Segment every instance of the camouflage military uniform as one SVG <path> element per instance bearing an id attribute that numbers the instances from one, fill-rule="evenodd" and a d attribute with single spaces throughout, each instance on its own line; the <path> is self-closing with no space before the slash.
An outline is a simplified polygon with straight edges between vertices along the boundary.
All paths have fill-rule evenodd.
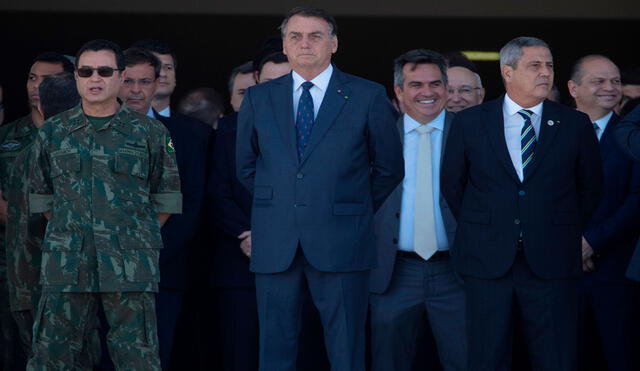
<path id="1" fill-rule="evenodd" d="M 6 226 L 2 225 L 0 229 L 0 325 L 2 329 L 3 344 L 2 349 L 2 362 L 6 369 L 19 368 L 21 363 L 24 368 L 24 360 L 15 357 L 21 352 L 16 348 L 20 343 L 18 339 L 22 340 L 22 349 L 27 356 L 31 347 L 24 341 L 25 331 L 31 330 L 21 326 L 21 322 L 15 323 L 11 313 L 10 298 L 10 285 L 8 279 L 7 265 L 8 255 L 6 251 L 7 247 L 4 235 L 8 233 Z M 0 187 L 3 191 L 3 198 L 7 199 L 7 181 L 12 168 L 19 153 L 32 142 L 38 129 L 32 123 L 31 116 L 27 115 L 0 128 Z"/>
<path id="2" fill-rule="evenodd" d="M 33 147 L 33 164 L 31 168 L 29 206 L 32 213 L 52 211 L 43 244 L 40 282 L 43 290 L 34 327 L 33 355 L 28 370 L 71 369 L 80 350 L 86 323 L 101 302 L 111 328 L 107 340 L 114 363 L 119 370 L 159 370 L 154 295 L 159 281 L 158 256 L 162 243 L 157 213 L 179 213 L 181 209 L 180 183 L 172 145 L 166 129 L 161 123 L 132 111 L 124 106 L 106 123 L 89 122 L 80 105 L 48 120 L 40 130 Z"/>

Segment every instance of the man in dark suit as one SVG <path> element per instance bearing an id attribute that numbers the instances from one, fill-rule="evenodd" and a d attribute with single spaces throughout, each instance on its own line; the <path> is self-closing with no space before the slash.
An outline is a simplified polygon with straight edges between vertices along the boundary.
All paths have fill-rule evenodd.
<path id="1" fill-rule="evenodd" d="M 160 356 L 163 369 L 169 369 L 176 328 L 183 304 L 184 294 L 189 285 L 189 262 L 191 250 L 197 246 L 203 215 L 209 153 L 213 134 L 213 130 L 205 124 L 176 112 L 169 117 L 161 116 L 154 110 L 154 116 L 166 126 L 171 135 L 172 143 L 168 146 L 175 151 L 183 196 L 183 210 L 182 214 L 172 216 L 163 226 L 161 230 L 163 245 L 159 258 L 160 282 L 156 308 L 158 321 L 158 338 L 160 349 Z M 147 114 L 151 104 L 161 67 L 156 57 L 149 51 L 138 48 L 132 48 L 125 51 L 125 60 L 127 76 L 119 95 L 127 105 L 142 114 Z"/>
<path id="2" fill-rule="evenodd" d="M 371 271 L 371 288 L 372 370 L 411 370 L 416 353 L 416 339 L 428 320 L 436 340 L 441 362 L 445 370 L 466 370 L 466 340 L 464 292 L 460 281 L 452 268 L 449 255 L 449 246 L 455 235 L 456 222 L 439 190 L 440 159 L 454 114 L 444 110 L 447 100 L 447 63 L 439 53 L 427 50 L 412 50 L 398 57 L 394 64 L 394 87 L 397 98 L 406 112 L 396 123 L 404 146 L 405 177 L 401 185 L 396 188 L 376 214 L 375 223 L 378 267 Z M 425 198 L 422 192 L 428 192 Z"/>
<path id="3" fill-rule="evenodd" d="M 469 370 L 508 370 L 510 366 L 513 311 L 516 307 L 520 310 L 525 338 L 534 370 L 576 370 L 576 340 L 578 308 L 578 283 L 582 268 L 581 239 L 583 228 L 597 206 L 602 190 L 602 167 L 597 140 L 590 121 L 584 114 L 545 99 L 553 83 L 553 59 L 547 44 L 537 38 L 521 37 L 510 41 L 500 51 L 500 66 L 506 94 L 498 99 L 460 112 L 453 120 L 442 167 L 441 189 L 458 223 L 454 245 L 451 250 L 454 267 L 463 277 L 466 296 L 469 344 Z"/>
<path id="4" fill-rule="evenodd" d="M 621 120 L 615 132 L 616 138 L 621 148 L 636 161 L 640 161 L 640 106 L 637 107 Z M 640 281 L 640 241 L 639 241 L 627 269 L 626 276 L 635 281 Z"/>
<path id="5" fill-rule="evenodd" d="M 213 255 L 213 266 L 210 272 L 212 286 L 216 288 L 216 312 L 217 332 L 220 338 L 218 342 L 221 347 L 222 369 L 230 371 L 250 371 L 258 369 L 258 320 L 254 276 L 249 269 L 249 258 L 251 254 L 251 232 L 250 219 L 252 198 L 248 190 L 241 184 L 236 176 L 235 160 L 237 127 L 237 114 L 233 113 L 220 120 L 212 162 L 213 164 L 209 186 L 213 213 L 212 226 L 220 231 Z M 279 74 L 273 75 L 272 70 L 260 70 L 257 74 L 257 81 L 276 78 L 290 72 L 289 64 L 284 55 L 280 53 L 267 58 L 261 65 L 276 66 L 275 71 L 283 71 Z"/>
<path id="6" fill-rule="evenodd" d="M 260 370 L 294 370 L 300 319 L 301 298 L 307 289 L 320 313 L 325 331 L 325 339 L 332 370 L 364 370 L 365 324 L 368 300 L 369 271 L 376 261 L 373 231 L 373 214 L 403 177 L 402 149 L 394 123 L 395 115 L 382 86 L 342 72 L 331 65 L 331 56 L 338 49 L 335 20 L 323 10 L 312 8 L 294 8 L 282 22 L 283 47 L 293 71 L 284 77 L 251 87 L 245 96 L 238 120 L 237 155 L 237 174 L 243 185 L 253 193 L 251 270 L 255 272 L 260 332 Z"/>
<path id="7" fill-rule="evenodd" d="M 589 55 L 577 60 L 568 83 L 569 92 L 575 100 L 577 109 L 587 114 L 592 122 L 600 144 L 604 174 L 604 195 L 597 209 L 584 230 L 582 241 L 584 275 L 582 280 L 580 333 L 595 332 L 598 336 L 609 370 L 640 370 L 637 353 L 639 321 L 637 315 L 640 308 L 640 286 L 624 276 L 640 233 L 640 166 L 617 146 L 613 133 L 620 118 L 613 112 L 621 96 L 620 71 L 610 59 L 600 55 Z M 592 349 L 596 346 L 594 337 L 580 336 L 582 367 L 578 368 L 586 371 Z"/>

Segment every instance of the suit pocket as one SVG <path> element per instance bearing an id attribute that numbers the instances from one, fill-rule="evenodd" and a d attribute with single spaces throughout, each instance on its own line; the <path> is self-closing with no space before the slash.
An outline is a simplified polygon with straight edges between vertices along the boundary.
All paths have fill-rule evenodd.
<path id="1" fill-rule="evenodd" d="M 257 200 L 272 200 L 273 198 L 273 188 L 270 186 L 255 186 L 254 189 L 254 199 Z"/>
<path id="2" fill-rule="evenodd" d="M 462 210 L 460 216 L 460 221 L 469 223 L 478 224 L 490 224 L 491 218 L 490 213 L 486 212 L 482 212 L 467 210 Z"/>
<path id="3" fill-rule="evenodd" d="M 333 215 L 362 215 L 365 213 L 366 207 L 364 203 L 334 203 L 333 206 Z"/>

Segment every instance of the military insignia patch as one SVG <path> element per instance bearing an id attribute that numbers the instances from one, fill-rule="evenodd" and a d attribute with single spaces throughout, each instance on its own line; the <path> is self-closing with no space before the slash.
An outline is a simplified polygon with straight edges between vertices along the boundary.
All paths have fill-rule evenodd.
<path id="1" fill-rule="evenodd" d="M 173 142 L 171 137 L 166 137 L 166 146 L 167 152 L 172 153 L 176 152 L 175 151 L 174 143 Z"/>
<path id="2" fill-rule="evenodd" d="M 7 140 L 0 145 L 0 150 L 3 151 L 15 151 L 21 148 L 22 147 L 21 143 L 15 140 Z"/>

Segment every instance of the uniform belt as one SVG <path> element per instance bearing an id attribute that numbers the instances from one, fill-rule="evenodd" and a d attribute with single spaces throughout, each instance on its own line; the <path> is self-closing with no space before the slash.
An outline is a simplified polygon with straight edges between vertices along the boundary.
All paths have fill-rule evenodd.
<path id="1" fill-rule="evenodd" d="M 423 259 L 421 256 L 414 252 L 399 250 L 397 252 L 398 256 L 401 256 L 407 258 L 415 259 L 423 261 L 428 261 L 430 262 L 442 260 L 448 258 L 449 258 L 450 254 L 449 255 L 449 250 L 444 250 L 435 252 L 428 260 Z"/>

